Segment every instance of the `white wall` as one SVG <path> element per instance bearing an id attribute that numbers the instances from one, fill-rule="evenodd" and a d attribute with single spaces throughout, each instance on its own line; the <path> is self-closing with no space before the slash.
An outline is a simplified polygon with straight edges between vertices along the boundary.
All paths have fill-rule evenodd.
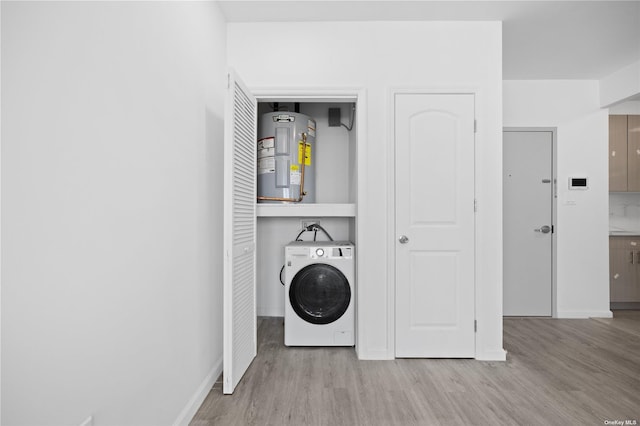
<path id="1" fill-rule="evenodd" d="M 607 107 L 616 103 L 623 101 L 628 98 L 640 95 L 640 60 L 623 68 L 600 80 L 600 106 Z"/>
<path id="2" fill-rule="evenodd" d="M 200 2 L 2 2 L 2 425 L 77 425 L 93 414 L 94 425 L 166 425 L 175 422 L 187 423 L 221 369 L 222 357 L 222 224 L 222 157 L 223 101 L 226 79 L 226 32 L 224 19 L 215 3 Z"/>
<path id="3" fill-rule="evenodd" d="M 558 317 L 612 317 L 609 307 L 609 271 L 608 176 L 608 110 L 600 110 L 559 126 L 558 131 L 558 184 L 557 297 Z M 570 191 L 565 183 L 570 176 L 589 176 L 589 191 Z"/>
<path id="4" fill-rule="evenodd" d="M 600 109 L 598 101 L 598 82 L 591 80 L 504 80 L 503 85 L 503 112 L 503 123 L 505 127 L 521 127 L 532 126 L 537 127 L 554 126 L 571 121 Z"/>
<path id="5" fill-rule="evenodd" d="M 361 358 L 390 358 L 394 357 L 393 302 L 394 279 L 389 258 L 395 246 L 390 218 L 394 208 L 388 187 L 392 180 L 392 156 L 393 152 L 391 90 L 395 88 L 440 89 L 477 91 L 477 117 L 479 124 L 477 139 L 477 195 L 481 206 L 477 216 L 477 245 L 482 248 L 477 255 L 477 288 L 476 315 L 478 319 L 477 357 L 483 359 L 504 359 L 502 346 L 502 241 L 501 231 L 501 160 L 502 95 L 501 74 L 501 24 L 497 22 L 454 23 L 449 22 L 327 22 L 323 23 L 237 23 L 228 25 L 228 45 L 229 63 L 252 89 L 287 88 L 353 88 L 366 90 L 367 123 L 360 123 L 367 136 L 359 135 L 362 141 L 358 198 L 358 262 L 359 324 L 358 348 Z M 280 48 L 286 36 L 287 54 Z"/>
<path id="6" fill-rule="evenodd" d="M 0 425 L 2 422 L 2 388 L 1 384 L 2 374 L 2 340 L 1 336 L 2 324 L 2 296 L 1 298 L 2 290 L 2 260 L 1 256 L 2 250 L 2 227 L 0 226 Z M 1 155 L 2 147 L 2 100 L 2 89 L 0 84 L 0 224 L 2 223 L 2 211 L 1 207 L 2 201 L 1 193 L 2 183 L 2 153 Z M 2 21 L 2 8 L 3 10 L 2 2 L 0 2 L 0 51 L 1 53 L 2 39 L 1 23 Z M 0 82 L 2 79 L 2 56 L 0 53 Z"/>
<path id="7" fill-rule="evenodd" d="M 629 101 L 627 102 L 623 102 L 609 107 L 609 115 L 640 115 L 640 101 Z"/>
<path id="8" fill-rule="evenodd" d="M 599 108 L 599 86 L 597 81 L 504 81 L 504 127 L 557 127 L 557 169 L 558 189 L 557 212 L 557 317 L 574 317 L 609 316 L 608 231 L 608 112 Z M 569 176 L 587 176 L 589 180 L 589 191 L 568 191 L 568 180 Z"/>

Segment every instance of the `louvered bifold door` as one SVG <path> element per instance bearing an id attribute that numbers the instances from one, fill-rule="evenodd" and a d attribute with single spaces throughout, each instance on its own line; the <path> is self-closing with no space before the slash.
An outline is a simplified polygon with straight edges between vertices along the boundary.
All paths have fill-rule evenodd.
<path id="1" fill-rule="evenodd" d="M 256 100 L 234 74 L 230 72 L 225 115 L 224 178 L 224 337 L 223 391 L 226 395 L 232 393 L 257 353 L 255 280 L 256 254 L 256 208 L 256 127 L 257 113 Z"/>

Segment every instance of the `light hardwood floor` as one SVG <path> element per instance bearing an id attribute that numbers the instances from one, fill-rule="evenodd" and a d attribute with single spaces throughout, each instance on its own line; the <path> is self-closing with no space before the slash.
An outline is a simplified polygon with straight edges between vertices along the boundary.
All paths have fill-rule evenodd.
<path id="1" fill-rule="evenodd" d="M 507 362 L 484 362 L 471 360 L 421 359 L 401 359 L 390 361 L 358 361 L 353 348 L 288 348 L 283 346 L 283 318 L 260 318 L 258 323 L 259 353 L 232 396 L 222 395 L 220 381 L 216 384 L 191 422 L 191 426 L 262 425 L 575 425 L 604 425 L 605 420 L 640 420 L 640 311 L 616 311 L 613 319 L 567 320 L 515 318 L 504 319 L 504 346 L 508 353 Z"/>

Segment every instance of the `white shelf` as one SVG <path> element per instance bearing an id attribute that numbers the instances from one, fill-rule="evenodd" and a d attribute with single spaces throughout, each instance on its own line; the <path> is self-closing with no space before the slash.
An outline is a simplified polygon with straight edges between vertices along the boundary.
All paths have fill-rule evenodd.
<path id="1" fill-rule="evenodd" d="M 356 217 L 356 204 L 334 204 L 330 203 L 322 204 L 262 204 L 257 204 L 257 216 L 260 217 Z"/>

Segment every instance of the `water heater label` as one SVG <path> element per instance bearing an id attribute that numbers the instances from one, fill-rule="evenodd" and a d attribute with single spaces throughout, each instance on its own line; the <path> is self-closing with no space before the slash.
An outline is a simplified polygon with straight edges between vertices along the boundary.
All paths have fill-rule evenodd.
<path id="1" fill-rule="evenodd" d="M 314 121 L 310 120 L 308 120 L 307 131 L 308 129 L 308 135 L 314 137 L 316 136 L 316 124 Z"/>
<path id="2" fill-rule="evenodd" d="M 265 157 L 267 158 L 262 158 L 258 160 L 258 169 L 257 173 L 262 174 L 275 173 L 275 158 L 273 157 Z"/>
<path id="3" fill-rule="evenodd" d="M 258 159 L 266 157 L 273 157 L 275 154 L 275 138 L 273 137 L 261 138 L 263 139 L 258 140 L 257 145 L 257 155 Z"/>
<path id="4" fill-rule="evenodd" d="M 297 171 L 291 170 L 290 175 L 290 185 L 300 185 L 301 181 L 301 175 L 300 171 Z"/>
<path id="5" fill-rule="evenodd" d="M 266 148 L 262 149 L 259 149 L 257 153 L 258 160 L 259 159 L 267 157 L 274 157 L 275 155 L 275 148 Z"/>
<path id="6" fill-rule="evenodd" d="M 266 137 L 268 138 L 263 138 L 259 140 L 258 140 L 257 144 L 258 146 L 258 150 L 269 148 L 274 148 L 275 146 L 275 137 Z"/>
<path id="7" fill-rule="evenodd" d="M 290 185 L 300 185 L 301 179 L 301 174 L 300 169 L 298 165 L 292 164 L 290 167 Z"/>
<path id="8" fill-rule="evenodd" d="M 306 149 L 304 149 L 305 161 L 305 166 L 311 166 L 311 145 L 307 141 L 306 145 Z M 303 150 L 304 142 L 300 141 L 299 140 L 298 155 L 298 163 L 302 165 L 303 157 Z"/>

